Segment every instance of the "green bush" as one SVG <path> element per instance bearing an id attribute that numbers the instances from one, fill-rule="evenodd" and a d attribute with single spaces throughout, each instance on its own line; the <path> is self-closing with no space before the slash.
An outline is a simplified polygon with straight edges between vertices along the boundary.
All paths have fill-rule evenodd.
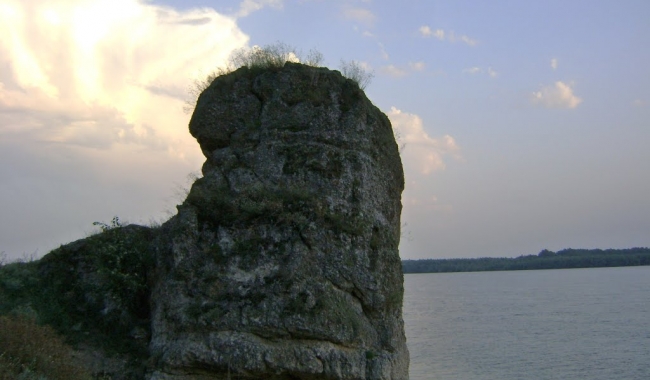
<path id="1" fill-rule="evenodd" d="M 99 221 L 92 224 L 100 227 L 102 234 L 98 237 L 102 240 L 95 245 L 94 250 L 98 272 L 105 280 L 107 296 L 111 297 L 117 304 L 141 317 L 148 317 L 148 307 L 143 311 L 136 305 L 147 305 L 149 289 L 148 284 L 148 273 L 153 266 L 153 256 L 149 250 L 149 241 L 135 233 L 130 233 L 116 216 L 112 219 L 110 225 Z"/>

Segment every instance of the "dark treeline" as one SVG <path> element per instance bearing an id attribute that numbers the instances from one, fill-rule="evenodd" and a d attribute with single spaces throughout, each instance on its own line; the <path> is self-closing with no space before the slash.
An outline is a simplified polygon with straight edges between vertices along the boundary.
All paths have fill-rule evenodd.
<path id="1" fill-rule="evenodd" d="M 438 259 L 406 260 L 402 261 L 404 273 L 432 273 L 455 272 L 492 271 L 519 270 L 554 269 L 575 268 L 634 266 L 650 265 L 650 248 L 631 248 L 629 249 L 609 249 L 605 250 L 595 249 L 566 249 L 556 252 L 544 250 L 537 255 L 520 256 L 515 258 L 486 258 L 464 259 Z"/>

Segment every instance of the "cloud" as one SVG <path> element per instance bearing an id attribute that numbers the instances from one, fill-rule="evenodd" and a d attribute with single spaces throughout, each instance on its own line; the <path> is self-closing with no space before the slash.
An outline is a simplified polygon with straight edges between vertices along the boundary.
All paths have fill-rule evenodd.
<path id="1" fill-rule="evenodd" d="M 473 68 L 464 69 L 463 72 L 467 73 L 472 75 L 477 74 L 482 72 L 482 69 L 478 67 L 471 67 Z"/>
<path id="2" fill-rule="evenodd" d="M 358 22 L 367 26 L 371 26 L 375 23 L 376 18 L 375 14 L 371 11 L 367 9 L 363 8 L 349 7 L 350 6 L 343 8 L 343 16 L 348 19 Z"/>
<path id="3" fill-rule="evenodd" d="M 8 63 L 8 69 L 0 71 L 0 112 L 24 112 L 34 119 L 31 137 L 45 141 L 68 142 L 83 130 L 101 130 L 104 117 L 110 116 L 115 130 L 109 133 L 105 130 L 100 133 L 83 132 L 102 140 L 101 145 L 119 144 L 130 133 L 141 138 L 141 143 L 147 144 L 156 139 L 166 140 L 171 149 L 177 149 L 178 139 L 183 139 L 187 132 L 171 126 L 175 122 L 184 122 L 185 117 L 177 117 L 173 111 L 179 107 L 191 78 L 200 70 L 208 71 L 225 62 L 231 51 L 245 45 L 248 39 L 237 27 L 234 21 L 208 9 L 178 12 L 170 8 L 147 5 L 134 0 L 94 1 L 75 0 L 42 2 L 8 1 L 0 19 L 0 59 Z M 161 109 L 170 111 L 161 117 Z M 17 128 L 25 132 L 25 126 Z"/>
<path id="4" fill-rule="evenodd" d="M 440 40 L 444 40 L 445 36 L 445 34 L 444 30 L 440 29 L 433 31 L 430 27 L 425 25 L 426 26 L 421 26 L 419 29 L 420 34 L 424 37 L 428 37 L 432 36 Z"/>
<path id="5" fill-rule="evenodd" d="M 401 69 L 393 65 L 388 65 L 380 68 L 381 72 L 392 77 L 401 77 L 406 75 L 407 71 L 403 69 Z"/>
<path id="6" fill-rule="evenodd" d="M 390 57 L 385 48 L 383 44 L 382 43 L 378 43 L 378 47 L 379 45 L 381 55 L 384 60 L 388 60 Z"/>
<path id="7" fill-rule="evenodd" d="M 252 13 L 260 10 L 267 6 L 279 9 L 283 7 L 283 0 L 245 0 L 240 3 L 239 10 L 235 13 L 235 17 L 239 18 L 247 16 Z"/>
<path id="8" fill-rule="evenodd" d="M 0 186 L 0 194 L 33 195 L 32 184 L 37 177 L 40 188 L 59 193 L 51 196 L 62 210 L 55 222 L 37 227 L 44 236 L 56 230 L 68 237 L 71 228 L 67 221 L 76 218 L 94 218 L 88 214 L 136 200 L 137 207 L 130 207 L 128 212 L 143 214 L 161 212 L 149 203 L 164 198 L 165 187 L 197 168 L 204 159 L 196 142 L 187 131 L 188 116 L 182 110 L 188 87 L 201 71 L 206 74 L 225 62 L 232 51 L 247 44 L 248 38 L 232 19 L 207 8 L 181 11 L 136 0 L 54 0 L 45 2 L 36 0 L 3 0 L 0 10 L 0 142 L 2 153 L 0 172 L 10 189 Z M 54 205 L 42 203 L 46 196 L 36 196 L 31 200 L 1 198 L 0 203 L 30 204 L 28 212 L 0 214 L 0 240 L 8 251 L 22 243 L 13 240 L 20 235 L 21 219 L 38 220 Z M 115 187 L 124 182 L 124 178 L 134 179 L 122 195 Z M 81 203 L 93 194 L 106 194 L 104 199 Z M 60 175 L 70 166 L 78 168 L 67 177 Z M 33 236 L 24 240 L 25 244 L 35 244 Z M 67 196 L 71 190 L 76 197 Z"/>
<path id="9" fill-rule="evenodd" d="M 638 107 L 643 107 L 647 105 L 649 103 L 642 99 L 635 99 L 632 103 L 633 106 Z"/>
<path id="10" fill-rule="evenodd" d="M 425 69 L 425 64 L 423 61 L 419 61 L 417 62 L 411 62 L 409 63 L 409 67 L 414 71 L 421 71 Z"/>
<path id="11" fill-rule="evenodd" d="M 457 42 L 461 42 L 466 44 L 470 46 L 474 46 L 478 44 L 478 41 L 465 35 L 458 35 L 451 31 L 447 31 L 440 29 L 433 30 L 428 26 L 424 25 L 419 28 L 419 32 L 421 36 L 426 37 L 434 37 L 440 41 Z"/>
<path id="12" fill-rule="evenodd" d="M 448 37 L 449 41 L 453 42 L 460 41 L 466 44 L 471 46 L 475 46 L 478 42 L 478 41 L 469 37 L 465 35 L 456 35 L 452 32 L 450 32 Z"/>
<path id="13" fill-rule="evenodd" d="M 495 70 L 490 67 L 488 67 L 486 71 L 482 68 L 478 67 L 472 67 L 463 70 L 463 73 L 466 73 L 472 75 L 480 74 L 485 73 L 492 78 L 497 78 L 498 74 Z"/>
<path id="14" fill-rule="evenodd" d="M 557 81 L 552 85 L 544 86 L 538 91 L 533 93 L 531 98 L 532 104 L 543 106 L 547 108 L 565 108 L 572 109 L 577 107 L 583 100 L 575 95 L 571 86 L 561 81 Z"/>
<path id="15" fill-rule="evenodd" d="M 425 70 L 426 65 L 422 60 L 417 62 L 409 62 L 407 66 L 401 67 L 393 65 L 392 64 L 380 67 L 380 72 L 384 74 L 392 77 L 397 78 L 403 77 L 411 73 L 416 72 L 420 72 Z"/>
<path id="16" fill-rule="evenodd" d="M 446 166 L 443 156 L 450 155 L 457 159 L 462 159 L 460 153 L 460 149 L 453 137 L 449 135 L 445 135 L 440 138 L 431 138 L 424 129 L 422 119 L 417 115 L 404 112 L 392 106 L 388 114 L 398 143 L 401 147 L 400 155 L 401 154 L 407 175 L 415 175 L 419 174 L 426 175 L 438 170 L 444 170 Z"/>
<path id="17" fill-rule="evenodd" d="M 550 65 L 553 70 L 557 69 L 558 65 L 558 60 L 556 58 L 552 58 L 554 59 L 551 59 Z"/>

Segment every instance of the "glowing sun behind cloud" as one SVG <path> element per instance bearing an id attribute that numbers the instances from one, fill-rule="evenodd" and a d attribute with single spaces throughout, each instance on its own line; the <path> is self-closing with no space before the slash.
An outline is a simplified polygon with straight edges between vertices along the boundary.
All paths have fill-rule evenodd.
<path id="1" fill-rule="evenodd" d="M 0 115 L 15 112 L 25 113 L 24 124 L 1 128 L 0 134 L 17 133 L 36 140 L 68 144 L 81 144 L 87 147 L 107 148 L 115 144 L 134 143 L 156 149 L 164 149 L 179 157 L 187 156 L 189 150 L 196 151 L 193 140 L 186 131 L 187 115 L 182 114 L 182 106 L 188 84 L 202 71 L 206 73 L 224 62 L 232 50 L 245 45 L 248 39 L 237 27 L 234 20 L 207 9 L 180 11 L 131 0 L 91 1 L 11 1 L 3 3 L 0 13 L 0 60 L 7 69 L 0 71 Z M 27 136 L 23 134 L 28 130 L 33 131 Z"/>
<path id="2" fill-rule="evenodd" d="M 149 219 L 160 219 L 173 208 L 174 193 L 187 174 L 198 169 L 204 158 L 196 142 L 187 131 L 189 116 L 182 111 L 194 78 L 207 74 L 226 61 L 232 51 L 247 44 L 249 38 L 238 27 L 234 18 L 224 16 L 209 8 L 193 9 L 181 11 L 136 0 L 3 0 L 0 4 L 0 155 L 2 180 L 0 190 L 4 204 L 0 218 L 2 249 L 18 255 L 28 247 L 43 253 L 58 244 L 77 238 L 95 221 L 107 220 L 116 215 L 130 222 L 145 222 Z M 35 243 L 30 231 L 38 231 L 39 241 Z"/>

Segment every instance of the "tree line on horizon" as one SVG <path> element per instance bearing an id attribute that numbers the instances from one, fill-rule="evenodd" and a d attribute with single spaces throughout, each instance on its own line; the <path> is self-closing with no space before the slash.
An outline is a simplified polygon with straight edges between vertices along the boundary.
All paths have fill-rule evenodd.
<path id="1" fill-rule="evenodd" d="M 514 258 L 494 258 L 490 257 L 476 258 L 440 259 L 402 260 L 403 273 L 436 273 L 459 272 L 494 271 L 527 270 L 580 268 L 639 266 L 650 265 L 650 248 L 642 248 L 638 247 L 626 249 L 566 249 L 555 252 L 545 249 L 536 255 L 524 255 Z"/>

